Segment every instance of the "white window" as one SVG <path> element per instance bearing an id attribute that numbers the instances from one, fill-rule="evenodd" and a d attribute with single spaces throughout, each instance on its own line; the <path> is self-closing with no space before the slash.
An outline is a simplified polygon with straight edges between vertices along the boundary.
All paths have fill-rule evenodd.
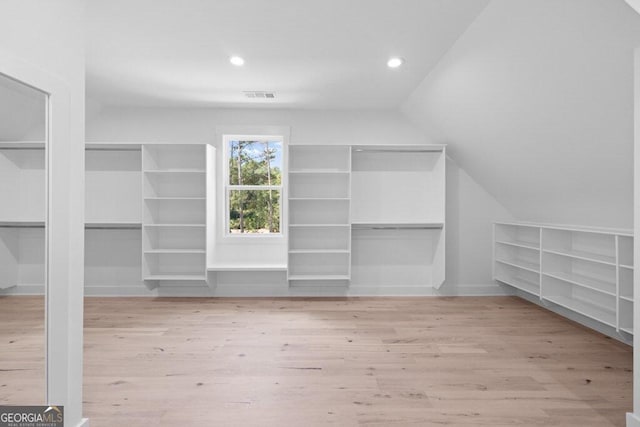
<path id="1" fill-rule="evenodd" d="M 225 135 L 223 140 L 225 155 L 224 159 L 225 175 L 225 226 L 226 234 L 231 236 L 244 235 L 280 235 L 282 231 L 282 214 L 283 164 L 283 138 L 279 136 L 231 135 Z"/>

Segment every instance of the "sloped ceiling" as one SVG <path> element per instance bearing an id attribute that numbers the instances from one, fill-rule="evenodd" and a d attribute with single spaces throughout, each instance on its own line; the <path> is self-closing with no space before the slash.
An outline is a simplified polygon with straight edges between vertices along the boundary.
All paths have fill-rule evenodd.
<path id="1" fill-rule="evenodd" d="M 0 74 L 0 141 L 15 141 L 28 139 L 33 140 L 43 140 L 45 136 L 45 118 L 46 98 L 44 94 L 32 88 L 26 86 Z"/>
<path id="2" fill-rule="evenodd" d="M 403 111 L 415 122 L 442 142 L 448 143 L 457 162 L 520 220 L 618 227 L 632 227 L 633 210 L 633 51 L 640 43 L 640 17 L 622 0 L 565 0 L 559 1 L 493 0 L 410 96 L 403 106 Z"/>

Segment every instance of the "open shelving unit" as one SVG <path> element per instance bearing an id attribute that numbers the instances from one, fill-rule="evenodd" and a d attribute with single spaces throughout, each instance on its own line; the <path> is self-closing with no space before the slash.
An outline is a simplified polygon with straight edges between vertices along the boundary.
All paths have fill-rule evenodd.
<path id="1" fill-rule="evenodd" d="M 294 145 L 289 147 L 289 214 L 288 279 L 293 286 L 302 282 L 359 286 L 368 287 L 393 286 L 408 286 L 412 288 L 439 288 L 444 281 L 445 177 L 445 147 L 441 145 L 404 146 L 400 145 Z"/>
<path id="2" fill-rule="evenodd" d="M 287 277 L 291 286 L 299 286 L 308 284 L 327 283 L 340 286 L 347 285 L 351 275 L 350 236 L 350 148 L 346 146 L 314 145 L 290 145 L 288 174 L 289 192 L 288 260 Z"/>
<path id="3" fill-rule="evenodd" d="M 141 229 L 142 225 L 141 212 L 142 187 L 141 144 L 85 143 L 85 287 L 89 289 L 99 288 L 102 293 L 107 288 L 116 290 L 141 285 L 140 273 L 141 259 Z"/>
<path id="4" fill-rule="evenodd" d="M 352 284 L 359 286 L 407 286 L 419 288 L 438 288 L 443 284 L 445 276 L 445 170 L 446 159 L 445 147 L 440 145 L 401 146 L 352 145 L 351 181 L 352 185 L 352 261 L 353 273 Z"/>
<path id="5" fill-rule="evenodd" d="M 206 176 L 207 146 L 194 144 L 155 144 L 142 146 L 142 278 L 149 288 L 156 288 L 162 281 L 207 283 L 206 254 L 206 189 L 207 183 Z"/>
<path id="6" fill-rule="evenodd" d="M 493 276 L 495 280 L 537 297 L 541 303 L 559 306 L 596 321 L 613 329 L 624 336 L 633 334 L 633 235 L 625 231 L 578 228 L 545 225 L 514 223 L 495 223 L 494 228 L 494 257 Z"/>
<path id="7" fill-rule="evenodd" d="M 0 191 L 3 195 L 3 200 L 0 206 L 0 290 L 16 287 L 32 287 L 44 292 L 45 272 L 45 248 L 46 158 L 45 142 L 33 141 L 2 141 L 0 145 Z"/>

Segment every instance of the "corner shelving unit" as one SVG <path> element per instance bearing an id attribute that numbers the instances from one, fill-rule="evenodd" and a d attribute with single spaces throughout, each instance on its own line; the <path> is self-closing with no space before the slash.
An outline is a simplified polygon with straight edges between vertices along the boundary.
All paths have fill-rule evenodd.
<path id="1" fill-rule="evenodd" d="M 538 296 L 540 292 L 540 232 L 538 227 L 520 226 L 508 224 L 501 224 L 495 226 L 494 241 L 494 279 L 528 293 Z"/>
<path id="2" fill-rule="evenodd" d="M 614 329 L 628 339 L 633 332 L 633 237 L 630 232 L 516 223 L 495 223 L 494 228 L 494 279 L 539 298 L 541 303 L 550 303 L 564 308 Z"/>
<path id="3" fill-rule="evenodd" d="M 314 145 L 289 145 L 289 204 L 288 280 L 292 286 L 309 284 L 328 283 L 335 285 L 347 285 L 351 275 L 350 268 L 350 150 L 348 146 Z"/>
<path id="4" fill-rule="evenodd" d="M 0 205 L 0 290 L 14 287 L 27 286 L 36 288 L 43 292 L 45 277 L 45 243 L 46 163 L 45 143 L 34 141 L 2 141 L 0 145 L 0 191 L 3 195 L 3 201 Z"/>
<path id="5" fill-rule="evenodd" d="M 156 144 L 142 146 L 143 207 L 142 212 L 142 277 L 149 288 L 156 288 L 162 281 L 181 282 L 207 282 L 206 259 L 206 172 L 207 146 L 192 144 Z"/>

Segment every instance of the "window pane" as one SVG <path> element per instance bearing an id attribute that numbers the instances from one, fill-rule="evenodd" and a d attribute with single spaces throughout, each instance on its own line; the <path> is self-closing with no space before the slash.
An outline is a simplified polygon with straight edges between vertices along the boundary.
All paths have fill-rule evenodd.
<path id="1" fill-rule="evenodd" d="M 229 141 L 229 181 L 230 185 L 280 185 L 282 181 L 281 177 L 282 165 L 282 146 L 281 142 L 275 141 Z"/>
<path id="2" fill-rule="evenodd" d="M 229 192 L 229 232 L 233 234 L 248 233 L 259 234 L 280 233 L 280 190 L 233 190 Z"/>

